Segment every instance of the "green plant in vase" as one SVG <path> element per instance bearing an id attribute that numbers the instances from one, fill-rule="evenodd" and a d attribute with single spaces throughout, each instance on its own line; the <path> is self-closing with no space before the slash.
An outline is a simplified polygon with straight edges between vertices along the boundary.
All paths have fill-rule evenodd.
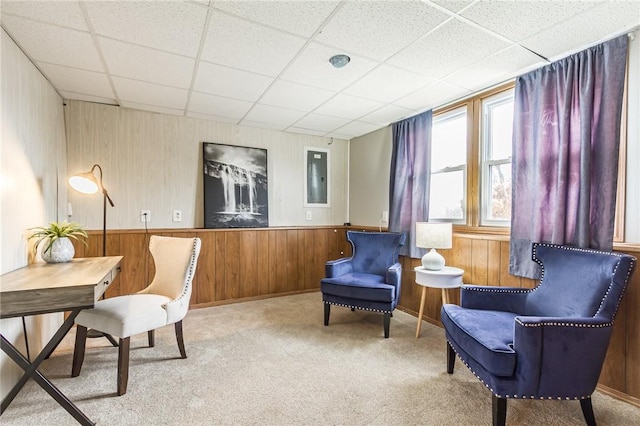
<path id="1" fill-rule="evenodd" d="M 46 243 L 41 254 L 43 260 L 49 263 L 57 263 L 68 262 L 73 258 L 75 251 L 72 243 L 70 239 L 81 241 L 86 245 L 87 233 L 80 224 L 73 222 L 51 222 L 48 226 L 31 228 L 30 231 L 29 240 L 37 238 L 33 249 L 36 253 L 41 243 Z"/>

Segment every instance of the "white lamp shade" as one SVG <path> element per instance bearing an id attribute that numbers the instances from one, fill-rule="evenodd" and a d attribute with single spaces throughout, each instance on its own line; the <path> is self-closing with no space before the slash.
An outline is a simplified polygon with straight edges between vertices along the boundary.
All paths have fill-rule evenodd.
<path id="1" fill-rule="evenodd" d="M 71 187 L 75 190 L 82 193 L 88 194 L 92 194 L 97 192 L 99 187 L 95 178 L 94 174 L 84 173 L 80 173 L 69 178 L 68 181 Z"/>
<path id="2" fill-rule="evenodd" d="M 416 222 L 416 246 L 423 248 L 448 249 L 452 248 L 452 223 Z"/>

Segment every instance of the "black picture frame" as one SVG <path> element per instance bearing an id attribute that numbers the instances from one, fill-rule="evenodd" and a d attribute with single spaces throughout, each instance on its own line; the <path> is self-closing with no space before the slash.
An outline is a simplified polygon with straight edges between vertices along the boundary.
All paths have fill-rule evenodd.
<path id="1" fill-rule="evenodd" d="M 269 226 L 268 211 L 268 186 L 267 149 L 222 144 L 210 142 L 203 142 L 204 202 L 204 227 L 208 229 L 215 228 L 257 228 Z"/>

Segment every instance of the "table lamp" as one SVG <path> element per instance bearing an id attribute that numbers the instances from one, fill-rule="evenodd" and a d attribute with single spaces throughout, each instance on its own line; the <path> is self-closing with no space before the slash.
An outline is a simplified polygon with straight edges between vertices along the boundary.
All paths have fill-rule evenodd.
<path id="1" fill-rule="evenodd" d="M 416 246 L 430 249 L 422 258 L 422 265 L 425 269 L 432 270 L 441 270 L 445 265 L 445 260 L 443 256 L 436 251 L 436 249 L 448 249 L 452 248 L 452 223 L 446 223 L 422 222 L 416 222 Z"/>

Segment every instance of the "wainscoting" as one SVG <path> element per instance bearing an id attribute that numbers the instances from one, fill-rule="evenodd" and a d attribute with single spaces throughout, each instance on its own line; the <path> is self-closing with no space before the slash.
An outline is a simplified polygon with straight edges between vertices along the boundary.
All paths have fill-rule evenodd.
<path id="1" fill-rule="evenodd" d="M 107 254 L 124 256 L 121 272 L 107 292 L 107 297 L 135 292 L 145 287 L 153 275 L 154 267 L 147 248 L 149 235 L 200 237 L 203 243 L 194 283 L 191 307 L 196 308 L 296 293 L 318 291 L 326 261 L 350 255 L 351 249 L 345 238 L 346 229 L 362 229 L 355 227 L 241 229 L 207 230 L 203 229 L 183 230 L 151 230 L 148 235 L 144 230 L 109 230 L 107 238 Z M 636 271 L 629 286 L 617 317 L 609 350 L 598 387 L 603 391 L 640 406 L 640 271 Z M 454 233 L 453 249 L 441 251 L 448 264 L 464 269 L 464 282 L 481 285 L 513 286 L 527 288 L 535 287 L 535 281 L 508 275 L 509 251 L 508 236 Z M 413 268 L 419 265 L 420 260 L 401 257 L 404 272 L 399 309 L 417 316 L 421 289 L 415 284 Z M 441 301 L 440 289 L 428 289 L 424 320 L 439 325 Z M 102 233 L 91 231 L 88 246 L 76 243 L 76 258 L 101 255 Z M 615 249 L 640 258 L 640 245 L 616 245 Z M 451 296 L 456 303 L 459 299 L 459 290 L 454 290 Z M 442 348 L 444 370 L 445 348 Z"/>

